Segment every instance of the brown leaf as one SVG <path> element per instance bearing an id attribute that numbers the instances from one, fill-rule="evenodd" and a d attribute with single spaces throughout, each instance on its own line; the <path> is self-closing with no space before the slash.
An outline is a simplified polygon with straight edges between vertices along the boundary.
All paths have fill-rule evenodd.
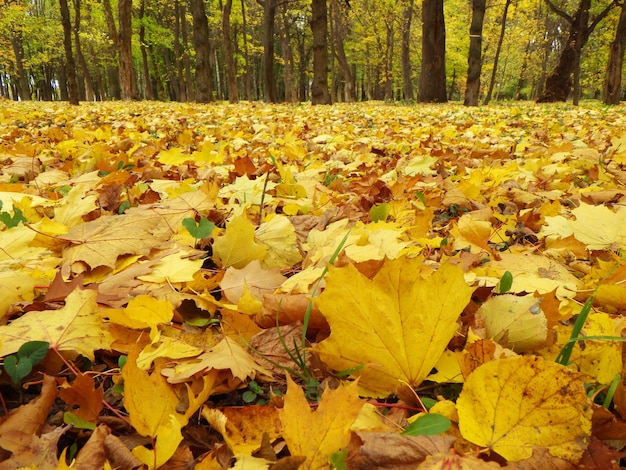
<path id="1" fill-rule="evenodd" d="M 436 454 L 446 454 L 455 441 L 454 437 L 442 435 L 434 436 L 410 436 L 388 433 L 353 432 L 348 446 L 347 469 L 352 470 L 368 469 L 413 470 L 429 456 Z"/>
<path id="2" fill-rule="evenodd" d="M 57 393 L 55 378 L 51 376 L 44 376 L 43 385 L 40 395 L 29 403 L 11 411 L 4 421 L 0 425 L 0 447 L 12 452 L 16 445 L 20 445 L 22 441 L 21 437 L 17 442 L 8 436 L 15 431 L 22 433 L 30 439 L 30 435 L 39 435 L 46 421 L 51 407 L 56 399 Z"/>
<path id="3" fill-rule="evenodd" d="M 96 422 L 103 406 L 102 400 L 103 398 L 103 391 L 101 387 L 96 389 L 92 375 L 79 374 L 71 386 L 66 382 L 59 392 L 59 397 L 69 405 L 73 414 L 87 421 Z"/>

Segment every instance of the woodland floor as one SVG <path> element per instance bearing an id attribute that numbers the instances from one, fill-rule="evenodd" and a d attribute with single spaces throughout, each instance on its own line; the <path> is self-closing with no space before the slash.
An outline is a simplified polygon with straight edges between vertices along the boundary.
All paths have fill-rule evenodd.
<path id="1" fill-rule="evenodd" d="M 626 298 L 626 110 L 621 106 L 515 103 L 469 108 L 458 105 L 339 104 L 327 106 L 261 104 L 85 103 L 77 107 L 54 103 L 0 103 L 0 468 L 194 468 L 202 469 L 389 468 L 619 468 L 626 446 L 626 390 L 622 352 Z"/>

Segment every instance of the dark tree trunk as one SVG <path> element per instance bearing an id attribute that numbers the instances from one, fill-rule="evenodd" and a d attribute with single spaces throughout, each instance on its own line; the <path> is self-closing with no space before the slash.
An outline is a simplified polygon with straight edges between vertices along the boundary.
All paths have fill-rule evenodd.
<path id="1" fill-rule="evenodd" d="M 549 102 L 566 101 L 572 90 L 572 74 L 579 67 L 581 51 L 587 42 L 589 37 L 595 28 L 617 3 L 615 1 L 610 4 L 590 22 L 590 16 L 591 0 L 580 0 L 575 14 L 571 16 L 553 4 L 551 0 L 545 0 L 550 9 L 569 23 L 570 27 L 567 41 L 554 71 L 548 76 L 543 94 L 538 98 L 537 102 Z M 574 101 L 578 102 L 578 96 L 574 96 Z"/>
<path id="2" fill-rule="evenodd" d="M 486 0 L 472 0 L 472 19 L 470 29 L 470 44 L 468 56 L 468 69 L 465 94 L 464 105 L 469 106 L 477 106 L 479 102 L 480 88 L 480 80 L 482 64 L 482 35 L 486 4 Z"/>
<path id="3" fill-rule="evenodd" d="M 284 98 L 285 102 L 298 102 L 297 95 L 294 65 L 294 57 L 291 42 L 290 21 L 286 9 L 283 4 L 280 14 L 281 20 L 279 23 L 280 29 L 280 39 L 283 53 L 284 71 Z"/>
<path id="4" fill-rule="evenodd" d="M 243 31 L 244 59 L 245 66 L 245 70 L 243 78 L 244 84 L 244 89 L 245 99 L 249 101 L 251 98 L 251 63 L 249 55 L 249 51 L 247 37 L 247 23 L 245 5 L 245 0 L 241 0 L 242 27 Z"/>
<path id="5" fill-rule="evenodd" d="M 119 37 L 119 71 L 122 100 L 128 100 L 137 99 L 137 97 L 132 59 L 132 0 L 119 0 L 118 5 Z"/>
<path id="6" fill-rule="evenodd" d="M 193 40 L 196 53 L 196 101 L 205 103 L 213 100 L 212 79 L 210 65 L 210 57 L 211 53 L 209 41 L 209 27 L 203 0 L 190 0 L 190 5 L 193 21 Z"/>
<path id="7" fill-rule="evenodd" d="M 508 15 L 508 11 L 512 0 L 506 0 L 503 12 L 501 19 L 501 24 L 500 33 L 496 49 L 492 71 L 490 80 L 488 90 L 483 103 L 488 104 L 491 100 L 496 80 L 498 66 L 499 62 L 499 58 L 503 43 L 506 30 L 506 24 Z"/>
<path id="8" fill-rule="evenodd" d="M 183 13 L 181 5 L 178 1 L 174 1 L 174 14 L 175 18 L 174 29 L 174 56 L 176 72 L 176 80 L 173 85 L 178 89 L 177 95 L 179 100 L 184 102 L 187 101 L 187 87 L 185 82 L 183 64 L 183 54 L 181 46 L 181 25 L 184 20 L 182 17 Z"/>
<path id="9" fill-rule="evenodd" d="M 75 16 L 73 32 L 74 34 L 74 43 L 76 51 L 76 59 L 82 75 L 82 82 L 84 83 L 85 99 L 89 101 L 94 101 L 95 94 L 92 81 L 82 49 L 80 39 L 81 4 L 79 0 L 74 0 L 74 10 Z M 81 83 L 79 83 L 79 88 L 82 89 Z"/>
<path id="10" fill-rule="evenodd" d="M 230 103 L 236 103 L 239 101 L 236 71 L 236 65 L 234 55 L 230 23 L 230 17 L 232 9 L 232 0 L 225 0 L 222 10 L 222 32 L 224 44 L 224 52 L 227 72 L 228 92 L 228 98 Z"/>
<path id="11" fill-rule="evenodd" d="M 422 58 L 419 97 L 420 102 L 447 102 L 446 89 L 445 38 L 445 23 L 443 5 L 443 0 L 422 0 Z"/>
<path id="12" fill-rule="evenodd" d="M 30 86 L 28 76 L 24 66 L 24 51 L 21 31 L 13 31 L 11 38 L 12 45 L 15 57 L 15 61 L 17 76 L 17 92 L 21 101 L 30 101 L 31 99 Z"/>
<path id="13" fill-rule="evenodd" d="M 328 35 L 327 12 L 327 7 L 326 0 L 312 0 L 311 5 L 312 16 L 310 23 L 313 39 L 313 82 L 311 86 L 311 101 L 313 105 L 324 104 L 331 104 L 332 100 L 329 92 L 328 83 L 328 48 L 327 39 Z"/>
<path id="14" fill-rule="evenodd" d="M 59 0 L 60 11 L 62 27 L 63 27 L 63 41 L 66 61 L 66 65 L 68 88 L 68 93 L 69 103 L 72 105 L 79 105 L 77 77 L 76 74 L 76 69 L 72 47 L 72 28 L 67 0 Z"/>
<path id="15" fill-rule="evenodd" d="M 393 98 L 393 68 L 394 46 L 394 18 L 389 18 L 385 21 L 386 33 L 386 55 L 384 76 L 385 86 L 385 93 L 384 97 L 385 101 L 391 101 Z"/>
<path id="16" fill-rule="evenodd" d="M 414 4 L 414 0 L 409 0 L 403 11 L 402 31 L 401 50 L 401 62 L 403 82 L 403 98 L 406 100 L 413 100 L 414 97 L 410 56 L 411 32 L 411 28 Z"/>
<path id="17" fill-rule="evenodd" d="M 615 37 L 610 46 L 609 57 L 603 89 L 603 102 L 608 105 L 620 104 L 622 88 L 621 82 L 622 76 L 622 68 L 626 43 L 626 2 L 623 2 L 620 17 L 615 33 Z"/>
<path id="18" fill-rule="evenodd" d="M 277 9 L 276 0 L 265 0 L 261 3 L 263 7 L 263 58 L 262 67 L 263 85 L 264 101 L 274 103 L 278 101 L 278 93 L 276 83 L 276 79 L 274 71 L 274 37 L 275 27 L 274 23 Z"/>
<path id="19" fill-rule="evenodd" d="M 345 96 L 345 101 L 352 102 L 355 100 L 354 87 L 354 77 L 350 66 L 349 66 L 344 47 L 344 42 L 346 35 L 346 27 L 344 23 L 344 18 L 340 4 L 336 4 L 333 9 L 335 25 L 334 31 L 335 49 L 338 63 L 342 70 L 345 80 L 344 92 Z"/>
<path id="20" fill-rule="evenodd" d="M 139 30 L 140 49 L 142 58 L 142 68 L 144 76 L 145 86 L 145 97 L 149 100 L 156 100 L 156 95 L 150 73 L 147 48 L 145 34 L 145 27 L 142 21 L 145 13 L 145 0 L 141 0 L 139 12 L 140 25 Z"/>

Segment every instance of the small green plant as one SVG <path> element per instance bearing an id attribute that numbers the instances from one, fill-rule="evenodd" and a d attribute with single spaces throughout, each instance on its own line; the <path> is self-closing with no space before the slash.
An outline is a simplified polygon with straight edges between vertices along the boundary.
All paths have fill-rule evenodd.
<path id="1" fill-rule="evenodd" d="M 187 230 L 196 240 L 203 239 L 209 237 L 216 225 L 214 224 L 204 217 L 200 218 L 198 222 L 193 218 L 190 217 L 183 219 L 182 224 Z"/>
<path id="2" fill-rule="evenodd" d="M 18 383 L 30 374 L 34 366 L 40 363 L 46 355 L 49 349 L 49 343 L 45 341 L 31 341 L 23 344 L 16 353 L 5 357 L 4 362 L 4 370 L 11 378 L 14 385 L 20 384 Z"/>
<path id="3" fill-rule="evenodd" d="M 502 276 L 495 288 L 495 292 L 499 294 L 503 294 L 507 292 L 511 289 L 513 281 L 513 277 L 511 272 L 506 271 Z"/>
<path id="4" fill-rule="evenodd" d="M 264 391 L 262 387 L 255 381 L 248 382 L 248 389 L 243 392 L 242 397 L 243 401 L 247 404 L 251 404 L 266 405 L 269 401 L 271 395 L 281 395 L 280 391 Z"/>
<path id="5" fill-rule="evenodd" d="M 17 207 L 13 207 L 13 214 L 4 211 L 0 212 L 0 222 L 2 222 L 7 228 L 11 228 L 16 226 L 20 223 L 26 223 L 27 219 L 23 216 L 23 212 Z M 0 199 L 0 211 L 2 210 L 3 204 Z"/>

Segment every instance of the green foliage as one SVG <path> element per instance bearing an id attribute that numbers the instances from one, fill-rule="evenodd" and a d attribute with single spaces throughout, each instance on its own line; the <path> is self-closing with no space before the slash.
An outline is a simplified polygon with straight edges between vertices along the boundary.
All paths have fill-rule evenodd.
<path id="1" fill-rule="evenodd" d="M 211 222 L 202 216 L 197 223 L 194 218 L 187 218 L 183 219 L 182 224 L 192 236 L 196 239 L 201 239 L 208 238 L 211 234 L 214 228 L 215 228 L 215 224 Z"/>
<path id="2" fill-rule="evenodd" d="M 19 349 L 16 354 L 6 356 L 4 360 L 4 370 L 11 378 L 15 386 L 24 378 L 30 374 L 34 366 L 40 363 L 46 355 L 49 349 L 49 343 L 44 341 L 31 341 L 23 344 Z"/>
<path id="3" fill-rule="evenodd" d="M 412 436 L 417 436 L 421 435 L 428 436 L 441 434 L 445 432 L 450 428 L 451 424 L 450 420 L 444 416 L 436 413 L 428 413 L 420 416 L 414 421 L 406 427 L 402 434 Z"/>
<path id="4" fill-rule="evenodd" d="M 13 214 L 4 211 L 0 212 L 0 221 L 8 228 L 16 227 L 20 223 L 26 223 L 27 219 L 23 216 L 23 212 L 19 208 L 15 207 L 13 210 Z M 0 211 L 2 210 L 3 204 L 0 199 Z"/>
<path id="5" fill-rule="evenodd" d="M 513 277 L 511 272 L 505 271 L 495 289 L 495 293 L 503 294 L 507 292 L 511 289 L 513 281 Z"/>

